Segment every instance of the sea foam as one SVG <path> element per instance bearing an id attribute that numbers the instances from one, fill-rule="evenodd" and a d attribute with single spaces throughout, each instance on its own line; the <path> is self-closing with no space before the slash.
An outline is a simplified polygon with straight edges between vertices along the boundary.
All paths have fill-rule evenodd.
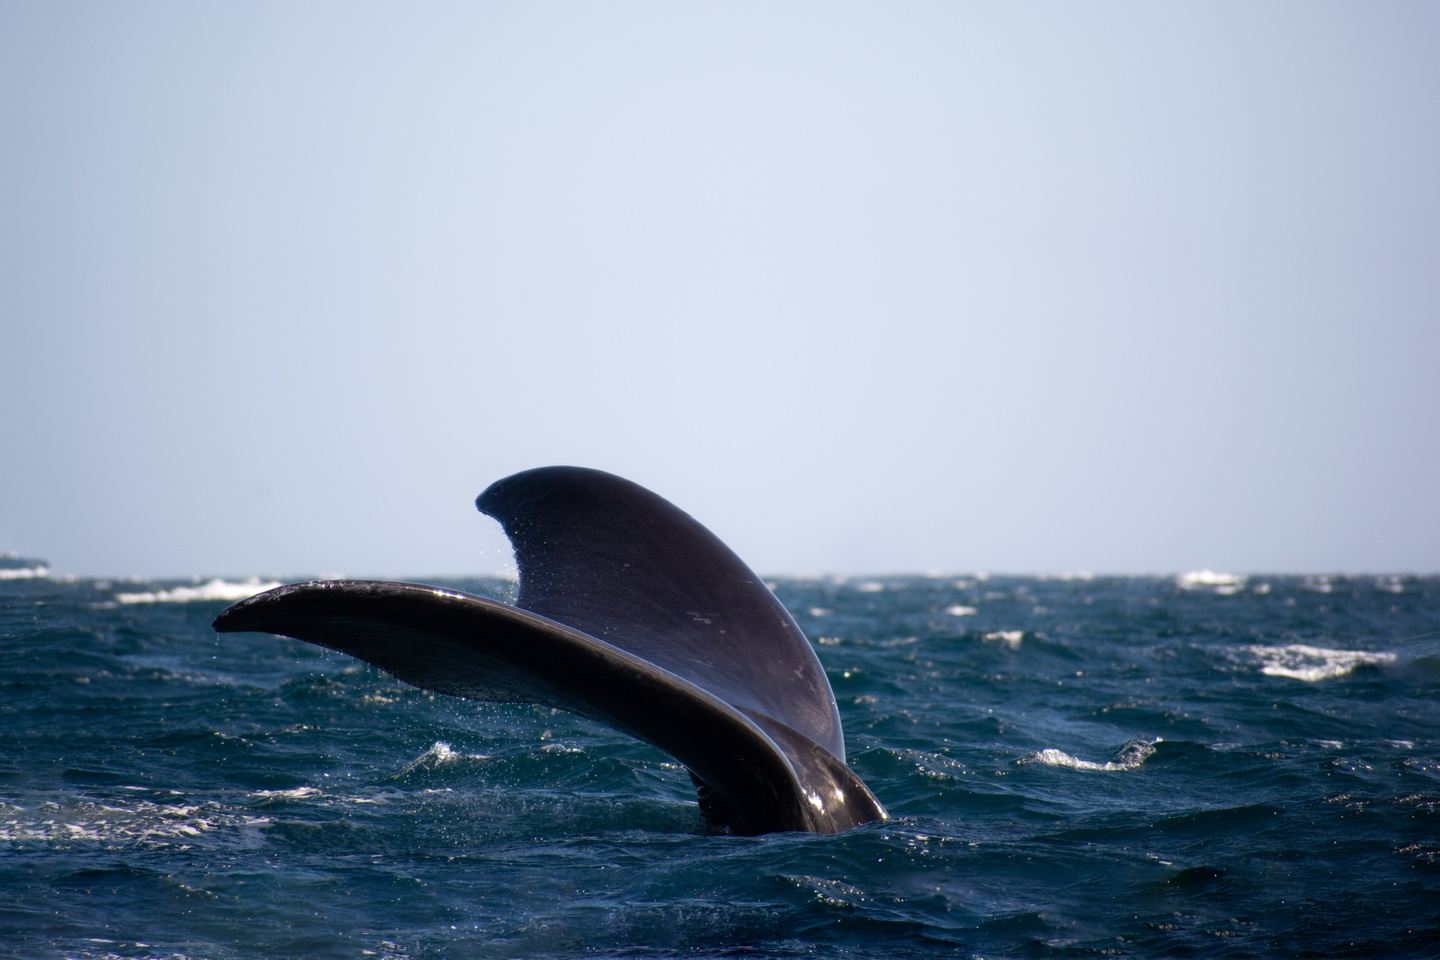
<path id="1" fill-rule="evenodd" d="M 0 567 L 0 580 L 42 579 L 49 576 L 49 566 L 42 565 L 7 567 Z"/>
<path id="2" fill-rule="evenodd" d="M 1183 573 L 1176 577 L 1176 585 L 1182 590 L 1208 590 L 1219 595 L 1232 595 L 1244 589 L 1247 580 L 1246 576 L 1205 569 Z"/>
<path id="3" fill-rule="evenodd" d="M 196 586 L 185 586 L 156 591 L 117 593 L 116 600 L 124 604 L 175 603 L 206 601 L 219 601 L 234 602 L 280 586 L 279 581 L 262 581 L 254 577 L 243 581 L 231 581 L 215 578 Z"/>
<path id="4" fill-rule="evenodd" d="M 190 804 L 167 804 L 141 800 L 106 803 L 90 800 L 76 800 L 68 803 L 46 802 L 31 809 L 0 803 L 0 843 L 94 843 L 108 846 L 125 845 L 160 846 L 191 841 L 218 828 L 264 827 L 270 820 L 247 816 L 214 803 Z"/>
<path id="5" fill-rule="evenodd" d="M 463 761 L 487 761 L 493 758 L 488 754 L 466 754 L 457 752 L 445 741 L 436 741 L 432 746 L 405 766 L 397 775 L 401 777 L 422 770 L 434 769 Z"/>
<path id="6" fill-rule="evenodd" d="M 1018 649 L 1021 645 L 1024 635 L 1024 630 L 1002 630 L 984 633 L 983 639 L 987 642 L 1002 644 L 1012 649 Z"/>
<path id="7" fill-rule="evenodd" d="M 304 799 L 320 795 L 320 790 L 312 786 L 303 786 L 298 788 L 284 789 L 260 790 L 255 792 L 253 796 L 260 799 Z"/>
<path id="8" fill-rule="evenodd" d="M 1253 645 L 1243 649 L 1258 660 L 1263 674 L 1309 682 L 1316 682 L 1345 676 L 1359 667 L 1393 664 L 1398 659 L 1395 653 L 1323 648 L 1304 644 L 1273 645 Z"/>
<path id="9" fill-rule="evenodd" d="M 1022 758 L 1018 762 L 1022 764 L 1036 764 L 1061 767 L 1085 771 L 1114 772 L 1135 770 L 1142 766 L 1156 751 L 1156 744 L 1163 742 L 1160 737 L 1152 740 L 1136 739 L 1127 742 L 1108 761 L 1098 762 L 1079 759 L 1064 751 L 1054 748 L 1047 748 Z"/>

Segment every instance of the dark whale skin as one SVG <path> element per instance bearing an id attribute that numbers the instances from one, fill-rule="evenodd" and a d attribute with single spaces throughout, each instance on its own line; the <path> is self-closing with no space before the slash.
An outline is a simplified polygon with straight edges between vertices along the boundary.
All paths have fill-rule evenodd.
<path id="1" fill-rule="evenodd" d="M 514 547 L 520 579 L 516 606 L 421 584 L 335 579 L 289 584 L 234 604 L 213 622 L 217 632 L 256 631 L 284 635 L 351 654 L 417 687 L 471 699 L 538 702 L 586 715 L 654 745 L 682 762 L 697 780 L 706 817 L 742 835 L 792 830 L 831 834 L 887 818 L 883 806 L 844 761 L 843 735 L 832 690 L 809 642 L 770 590 L 727 546 L 682 510 L 634 483 L 597 470 L 550 466 L 517 474 L 492 484 L 477 500 L 478 508 L 501 522 Z"/>

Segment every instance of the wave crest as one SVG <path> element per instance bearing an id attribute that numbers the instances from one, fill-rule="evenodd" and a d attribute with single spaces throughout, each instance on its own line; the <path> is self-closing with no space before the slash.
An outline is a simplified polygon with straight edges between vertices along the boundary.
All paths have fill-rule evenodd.
<path id="1" fill-rule="evenodd" d="M 48 577 L 50 572 L 49 564 L 44 560 L 24 558 L 12 553 L 0 554 L 0 580 L 43 579 Z"/>
<path id="2" fill-rule="evenodd" d="M 431 770 L 463 761 L 486 761 L 493 758 L 488 754 L 464 754 L 456 752 L 446 741 L 436 741 L 426 751 L 406 765 L 396 776 L 401 777 L 423 770 Z"/>
<path id="3" fill-rule="evenodd" d="M 1112 772 L 1136 770 L 1156 753 L 1156 745 L 1163 742 L 1162 738 L 1148 739 L 1133 739 L 1124 744 L 1108 761 L 1102 762 L 1083 760 L 1056 748 L 1047 748 L 1022 758 L 1017 762 L 1023 764 L 1039 764 L 1085 771 Z"/>
<path id="4" fill-rule="evenodd" d="M 1176 578 L 1176 585 L 1182 590 L 1208 590 L 1219 595 L 1232 595 L 1244 589 L 1248 578 L 1242 575 L 1215 571 L 1208 569 L 1180 573 Z"/>
<path id="5" fill-rule="evenodd" d="M 1263 675 L 1283 677 L 1308 682 L 1316 682 L 1342 677 L 1363 666 L 1376 666 L 1392 664 L 1397 661 L 1396 653 L 1333 649 L 1302 644 L 1273 645 L 1251 645 L 1244 649 L 1259 661 Z"/>
<path id="6" fill-rule="evenodd" d="M 254 577 L 243 581 L 227 581 L 216 577 L 199 585 L 177 587 L 167 590 L 121 593 L 115 595 L 117 601 L 123 604 L 176 603 L 206 601 L 219 601 L 234 602 L 280 586 L 279 581 L 262 581 Z"/>
<path id="7" fill-rule="evenodd" d="M 63 845 L 90 843 L 106 846 L 139 845 L 153 847 L 194 841 L 202 835 L 220 829 L 264 827 L 270 823 L 267 819 L 248 816 L 214 803 L 163 803 L 144 800 L 103 802 L 92 800 L 77 800 L 66 803 L 45 802 L 32 809 L 0 802 L 0 842 Z"/>

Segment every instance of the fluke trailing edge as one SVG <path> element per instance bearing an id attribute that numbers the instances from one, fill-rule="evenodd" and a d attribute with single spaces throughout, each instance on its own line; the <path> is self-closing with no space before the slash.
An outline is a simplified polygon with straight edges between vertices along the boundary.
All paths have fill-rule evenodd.
<path id="1" fill-rule="evenodd" d="M 669 752 L 693 773 L 706 819 L 747 835 L 792 829 L 830 834 L 886 818 L 884 808 L 845 762 L 843 736 L 833 692 L 810 644 L 767 586 L 721 541 L 676 506 L 630 481 L 591 469 L 549 466 L 496 481 L 477 500 L 478 509 L 500 521 L 514 546 L 520 577 L 516 606 L 422 584 L 337 580 L 289 584 L 232 605 L 213 622 L 219 632 L 260 631 L 293 637 L 354 655 L 417 687 L 472 699 L 539 702 L 595 718 Z"/>

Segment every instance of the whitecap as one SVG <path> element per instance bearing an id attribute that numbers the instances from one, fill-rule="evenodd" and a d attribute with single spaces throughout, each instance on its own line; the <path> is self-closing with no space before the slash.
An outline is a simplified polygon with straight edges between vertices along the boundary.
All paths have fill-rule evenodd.
<path id="1" fill-rule="evenodd" d="M 319 795 L 321 790 L 312 786 L 304 786 L 285 790 L 264 790 L 256 791 L 252 796 L 263 799 L 303 799 Z"/>
<path id="2" fill-rule="evenodd" d="M 217 804 L 166 804 L 143 800 L 109 803 L 81 800 L 66 804 L 46 802 L 29 809 L 0 803 L 0 842 L 84 843 L 155 846 L 188 841 L 218 829 L 266 826 L 270 821 L 238 814 Z"/>
<path id="3" fill-rule="evenodd" d="M 0 580 L 41 579 L 49 577 L 49 567 L 45 565 L 22 567 L 0 567 Z"/>
<path id="4" fill-rule="evenodd" d="M 463 755 L 457 753 L 447 742 L 437 741 L 415 762 L 429 761 L 437 765 L 441 765 L 456 762 L 462 759 Z"/>
<path id="5" fill-rule="evenodd" d="M 423 753 L 404 767 L 399 775 L 403 776 L 421 769 L 432 769 L 464 761 L 486 761 L 492 759 L 488 754 L 464 754 L 456 752 L 447 742 L 437 741 Z"/>
<path id="6" fill-rule="evenodd" d="M 221 601 L 234 602 L 280 586 L 279 581 L 262 581 L 254 577 L 243 581 L 230 581 L 214 578 L 201 585 L 176 587 L 167 590 L 125 593 L 117 593 L 115 599 L 124 604 L 166 603 L 208 601 Z"/>
<path id="7" fill-rule="evenodd" d="M 1393 664 L 1397 659 L 1396 653 L 1331 649 L 1302 644 L 1288 644 L 1273 646 L 1259 645 L 1249 646 L 1243 649 L 1258 660 L 1264 675 L 1288 678 L 1308 682 L 1316 682 L 1345 676 L 1359 667 Z"/>
<path id="8" fill-rule="evenodd" d="M 1247 579 L 1242 575 L 1215 571 L 1207 568 L 1200 570 L 1183 573 L 1176 577 L 1176 584 L 1180 589 L 1189 590 L 1205 589 L 1220 595 L 1232 595 L 1244 589 Z"/>
<path id="9" fill-rule="evenodd" d="M 884 584 L 880 582 L 871 580 L 862 582 L 856 585 L 856 591 L 863 593 L 876 593 L 884 591 L 886 589 Z"/>
<path id="10" fill-rule="evenodd" d="M 943 611 L 948 615 L 957 617 L 972 616 L 978 612 L 977 608 L 970 606 L 956 604 L 948 607 Z"/>
<path id="11" fill-rule="evenodd" d="M 1021 645 L 1024 634 L 1024 630 L 1004 630 L 988 632 L 982 637 L 986 642 L 1001 643 L 1012 649 L 1018 649 Z"/>
<path id="12" fill-rule="evenodd" d="M 1022 758 L 1018 762 L 1022 764 L 1039 764 L 1085 771 L 1110 772 L 1135 770 L 1142 766 L 1156 752 L 1156 744 L 1163 742 L 1161 738 L 1151 740 L 1137 739 L 1127 742 L 1108 761 L 1102 762 L 1083 760 L 1056 748 L 1047 748 Z"/>

